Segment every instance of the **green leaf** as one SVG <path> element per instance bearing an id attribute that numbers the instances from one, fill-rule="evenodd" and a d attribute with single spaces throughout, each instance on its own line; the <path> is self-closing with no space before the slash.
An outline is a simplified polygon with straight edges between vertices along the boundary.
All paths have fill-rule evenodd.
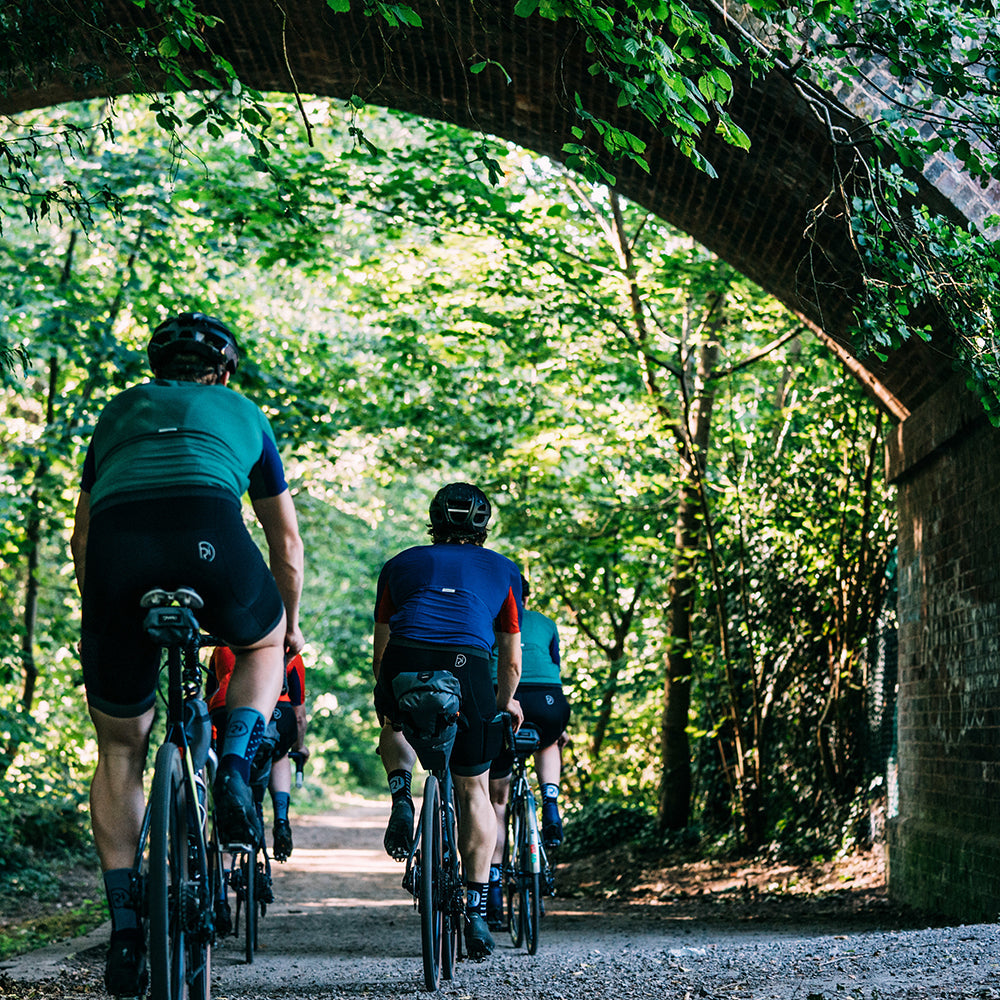
<path id="1" fill-rule="evenodd" d="M 161 39 L 157 47 L 159 54 L 163 57 L 169 59 L 178 55 L 180 51 L 180 47 L 177 41 L 174 37 L 168 35 Z"/>

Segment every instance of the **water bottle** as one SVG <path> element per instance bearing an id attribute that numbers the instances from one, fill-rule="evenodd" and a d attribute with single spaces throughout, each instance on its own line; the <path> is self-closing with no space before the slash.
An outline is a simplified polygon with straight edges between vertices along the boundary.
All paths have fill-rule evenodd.
<path id="1" fill-rule="evenodd" d="M 201 771 L 206 764 L 211 743 L 212 724 L 207 704 L 203 699 L 193 698 L 185 701 L 184 712 L 184 728 L 195 771 Z"/>
<path id="2" fill-rule="evenodd" d="M 199 824 L 202 831 L 207 831 L 207 788 L 203 771 L 200 770 L 195 772 L 194 777 L 196 792 L 199 817 Z"/>

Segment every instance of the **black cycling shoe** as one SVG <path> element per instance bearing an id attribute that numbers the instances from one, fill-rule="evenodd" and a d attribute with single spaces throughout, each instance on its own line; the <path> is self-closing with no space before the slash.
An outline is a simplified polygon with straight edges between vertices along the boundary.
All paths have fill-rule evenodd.
<path id="1" fill-rule="evenodd" d="M 501 882 L 491 882 L 488 887 L 487 894 L 487 902 L 486 919 L 488 927 L 492 930 L 504 928 L 505 924 L 503 908 L 503 888 Z"/>
<path id="2" fill-rule="evenodd" d="M 494 942 L 485 918 L 478 913 L 467 913 L 465 919 L 465 934 L 466 952 L 469 959 L 473 961 L 482 961 L 494 951 Z"/>
<path id="3" fill-rule="evenodd" d="M 257 847 L 264 843 L 264 829 L 256 809 L 251 788 L 238 772 L 229 769 L 219 772 L 214 788 L 216 811 L 220 839 L 224 845 L 241 844 Z"/>
<path id="4" fill-rule="evenodd" d="M 273 854 L 275 859 L 280 862 L 286 861 L 291 855 L 293 848 L 292 834 L 289 821 L 285 819 L 275 821 L 273 828 Z"/>
<path id="5" fill-rule="evenodd" d="M 138 937 L 127 937 L 114 940 L 110 943 L 106 959 L 104 981 L 107 992 L 113 996 L 130 997 L 144 996 L 148 988 L 149 976 L 144 942 Z"/>
<path id="6" fill-rule="evenodd" d="M 553 811 L 546 815 L 548 811 L 543 808 L 543 828 L 542 833 L 543 845 L 547 850 L 559 847 L 563 839 L 563 827 L 561 819 L 557 812 Z"/>
<path id="7" fill-rule="evenodd" d="M 407 860 L 412 848 L 414 815 L 413 803 L 411 799 L 403 797 L 394 802 L 384 837 L 384 847 L 389 856 L 398 861 Z"/>

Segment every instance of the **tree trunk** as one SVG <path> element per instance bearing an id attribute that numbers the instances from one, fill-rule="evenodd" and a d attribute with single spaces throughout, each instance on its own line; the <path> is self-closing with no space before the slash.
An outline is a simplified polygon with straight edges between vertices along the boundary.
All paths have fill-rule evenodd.
<path id="1" fill-rule="evenodd" d="M 685 446 L 681 448 L 680 487 L 674 541 L 674 563 L 669 587 L 668 622 L 668 648 L 665 676 L 661 734 L 661 778 L 658 817 L 660 831 L 683 829 L 689 824 L 692 786 L 690 749 L 688 731 L 693 663 L 691 649 L 691 619 L 694 608 L 694 585 L 690 561 L 703 545 L 704 507 L 701 478 L 710 433 L 714 393 L 709 387 L 709 378 L 719 350 L 712 336 L 699 347 L 694 398 L 686 408 L 685 421 L 687 432 Z"/>

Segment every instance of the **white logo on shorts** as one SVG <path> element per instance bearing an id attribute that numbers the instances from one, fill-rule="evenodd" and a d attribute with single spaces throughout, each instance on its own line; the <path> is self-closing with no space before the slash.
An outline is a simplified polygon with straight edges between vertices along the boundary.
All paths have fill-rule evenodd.
<path id="1" fill-rule="evenodd" d="M 204 561 L 214 561 L 216 555 L 216 551 L 213 545 L 207 541 L 200 541 L 198 544 L 198 557 Z"/>
<path id="2" fill-rule="evenodd" d="M 554 697 L 549 694 L 545 695 L 545 700 L 546 704 L 550 706 L 554 705 Z"/>
<path id="3" fill-rule="evenodd" d="M 457 654 L 455 661 L 455 667 L 458 668 L 462 667 L 466 664 L 467 660 L 466 656 L 463 654 Z"/>

